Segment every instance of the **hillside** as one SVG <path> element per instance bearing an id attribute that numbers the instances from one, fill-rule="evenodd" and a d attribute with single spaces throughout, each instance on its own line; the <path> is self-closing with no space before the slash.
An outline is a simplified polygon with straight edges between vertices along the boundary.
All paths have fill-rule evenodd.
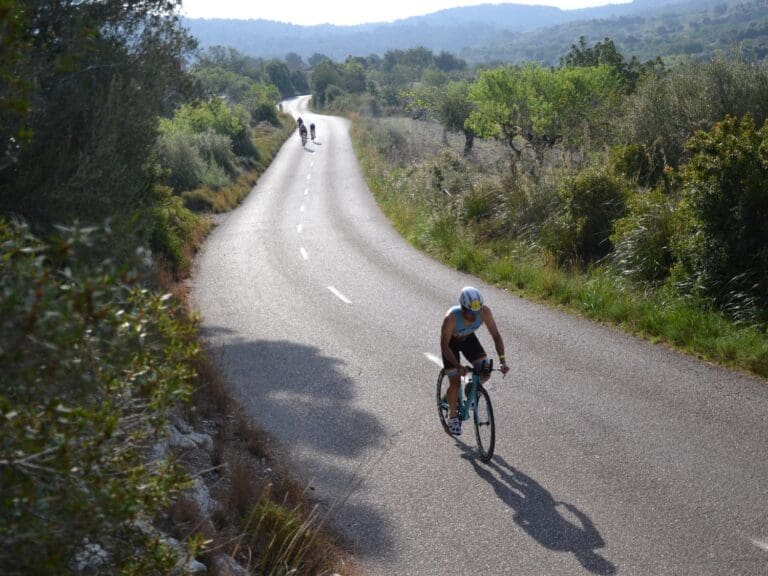
<path id="1" fill-rule="evenodd" d="M 314 54 L 323 54 L 339 62 L 349 56 L 383 55 L 387 51 L 422 46 L 436 52 L 447 51 L 472 63 L 535 61 L 554 64 L 582 34 L 591 42 L 610 36 L 624 54 L 642 59 L 680 55 L 707 55 L 739 43 L 750 57 L 763 58 L 768 52 L 768 4 L 759 0 L 635 0 L 630 3 L 574 10 L 512 4 L 486 5 L 448 9 L 431 14 L 392 22 L 351 26 L 300 26 L 264 20 L 223 20 L 186 19 L 185 24 L 200 41 L 201 47 L 227 45 L 256 58 L 282 58 L 292 51 L 306 60 Z"/>

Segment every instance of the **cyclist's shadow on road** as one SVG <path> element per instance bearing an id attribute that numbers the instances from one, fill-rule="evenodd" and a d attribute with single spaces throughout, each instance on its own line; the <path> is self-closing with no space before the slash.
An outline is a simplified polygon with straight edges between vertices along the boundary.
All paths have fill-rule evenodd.
<path id="1" fill-rule="evenodd" d="M 515 511 L 514 521 L 541 545 L 551 550 L 571 553 L 585 569 L 595 574 L 611 575 L 616 573 L 616 567 L 597 553 L 596 549 L 604 547 L 605 542 L 588 516 L 573 505 L 566 502 L 556 501 L 549 492 L 533 479 L 512 466 L 497 454 L 490 462 L 483 466 L 469 447 L 462 447 L 465 452 L 461 456 L 470 462 L 478 475 L 492 486 L 500 499 Z M 566 516 L 574 518 L 576 522 L 569 520 Z"/>

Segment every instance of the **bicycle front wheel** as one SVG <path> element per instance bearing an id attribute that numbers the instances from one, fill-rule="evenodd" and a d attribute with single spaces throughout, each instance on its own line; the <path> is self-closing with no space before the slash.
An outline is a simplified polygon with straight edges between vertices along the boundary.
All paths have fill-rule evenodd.
<path id="1" fill-rule="evenodd" d="M 478 385 L 477 390 L 477 399 L 474 408 L 474 422 L 477 444 L 480 455 L 480 459 L 484 462 L 489 462 L 493 455 L 495 444 L 495 423 L 491 401 L 488 393 L 482 385 Z"/>

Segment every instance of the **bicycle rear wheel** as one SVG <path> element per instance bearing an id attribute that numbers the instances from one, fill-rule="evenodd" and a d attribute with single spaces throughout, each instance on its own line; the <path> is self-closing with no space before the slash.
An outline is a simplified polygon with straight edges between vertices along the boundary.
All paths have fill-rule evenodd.
<path id="1" fill-rule="evenodd" d="M 488 392 L 480 385 L 477 386 L 477 400 L 473 410 L 474 414 L 474 421 L 477 445 L 480 454 L 480 458 L 483 462 L 487 462 L 492 458 L 495 445 L 495 423 L 491 401 Z"/>
<path id="2" fill-rule="evenodd" d="M 449 380 L 444 370 L 440 370 L 437 382 L 436 396 L 438 415 L 442 426 L 445 432 L 450 435 L 450 431 L 447 422 L 449 415 L 449 407 L 446 396 L 449 385 Z"/>

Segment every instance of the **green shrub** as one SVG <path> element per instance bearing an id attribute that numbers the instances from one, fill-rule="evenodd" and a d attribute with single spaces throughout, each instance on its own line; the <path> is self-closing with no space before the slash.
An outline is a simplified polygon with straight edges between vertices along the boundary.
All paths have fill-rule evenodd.
<path id="1" fill-rule="evenodd" d="M 193 136 L 192 141 L 202 157 L 206 162 L 209 169 L 216 167 L 222 172 L 231 177 L 238 175 L 237 160 L 233 151 L 233 145 L 231 139 L 225 135 L 218 134 L 212 130 L 207 130 Z"/>
<path id="2" fill-rule="evenodd" d="M 553 252 L 561 263 L 569 262 L 584 264 L 598 260 L 609 254 L 613 248 L 610 239 L 614 221 L 623 216 L 626 209 L 626 192 L 623 185 L 617 178 L 595 169 L 582 172 L 573 178 L 564 181 L 559 190 L 562 206 L 560 210 L 545 224 L 541 234 L 541 241 L 543 246 Z"/>
<path id="3" fill-rule="evenodd" d="M 208 188 L 199 188 L 197 189 L 183 192 L 181 197 L 185 207 L 194 212 L 202 213 L 203 212 L 213 212 L 216 201 L 216 192 Z"/>
<path id="4" fill-rule="evenodd" d="M 760 126 L 768 117 L 768 64 L 764 62 L 747 62 L 737 54 L 717 58 L 704 62 L 687 60 L 665 75 L 648 75 L 640 84 L 636 93 L 628 99 L 624 118 L 620 124 L 623 142 L 640 145 L 646 151 L 658 149 L 666 163 L 675 168 L 683 162 L 686 142 L 697 130 L 710 128 L 727 115 L 739 117 L 750 113 Z"/>
<path id="5" fill-rule="evenodd" d="M 660 190 L 656 189 L 649 191 L 638 191 L 630 196 L 628 204 L 628 214 L 614 224 L 614 233 L 611 238 L 614 248 L 612 257 L 615 265 L 623 275 L 637 283 L 660 284 L 667 278 L 674 261 L 671 245 L 675 226 L 673 202 Z"/>
<path id="6" fill-rule="evenodd" d="M 749 318 L 757 308 L 768 308 L 768 182 L 768 121 L 759 131 L 748 114 L 741 121 L 730 117 L 719 123 L 709 132 L 701 132 L 691 139 L 687 147 L 693 158 L 681 171 L 682 194 L 681 211 L 681 227 L 674 246 L 679 265 L 676 269 L 675 280 L 688 291 L 699 294 L 715 302 L 736 317 Z"/>
<path id="7" fill-rule="evenodd" d="M 612 152 L 611 164 L 612 168 L 628 180 L 644 187 L 653 187 L 663 183 L 668 189 L 669 185 L 666 173 L 667 163 L 658 139 L 648 147 L 642 144 L 632 144 L 618 147 Z"/>
<path id="8" fill-rule="evenodd" d="M 535 241 L 539 239 L 543 227 L 551 215 L 558 212 L 562 204 L 554 179 L 543 179 L 534 184 L 513 172 L 509 172 L 502 180 L 502 190 L 498 202 L 498 206 L 501 231 L 509 237 L 529 241 Z"/>
<path id="9" fill-rule="evenodd" d="M 201 184 L 206 168 L 206 164 L 194 140 L 189 134 L 182 132 L 161 133 L 156 146 L 156 154 L 159 162 L 166 174 L 164 182 L 178 192 L 194 189 Z"/>
<path id="10" fill-rule="evenodd" d="M 175 276 L 179 278 L 187 275 L 191 264 L 189 256 L 185 248 L 190 240 L 194 241 L 199 231 L 204 229 L 205 225 L 201 216 L 195 214 L 185 207 L 182 198 L 172 195 L 170 189 L 159 186 L 155 188 L 156 204 L 152 211 L 152 224 L 150 240 L 150 247 L 152 251 L 166 260 L 170 265 Z"/>
<path id="11" fill-rule="evenodd" d="M 93 246 L 107 241 L 100 232 L 81 229 L 61 229 L 60 237 L 47 244 L 36 239 L 21 225 L 0 221 L 0 487 L 0 572 L 7 574 L 69 574 L 72 561 L 86 543 L 100 547 L 106 558 L 97 573 L 166 574 L 176 561 L 172 553 L 141 527 L 162 511 L 175 491 L 185 486 L 180 472 L 168 463 L 147 464 L 147 451 L 161 438 L 167 412 L 175 404 L 189 396 L 196 347 L 192 344 L 193 328 L 167 297 L 147 290 L 140 283 L 137 267 L 121 266 L 109 261 L 90 263 Z"/>

